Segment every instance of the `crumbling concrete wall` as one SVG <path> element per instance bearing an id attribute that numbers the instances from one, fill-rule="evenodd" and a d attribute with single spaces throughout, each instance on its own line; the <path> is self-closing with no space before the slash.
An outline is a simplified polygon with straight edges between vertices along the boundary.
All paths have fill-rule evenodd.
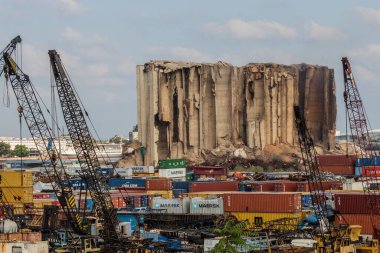
<path id="1" fill-rule="evenodd" d="M 256 147 L 263 148 L 268 144 L 276 144 L 283 143 L 294 145 L 297 137 L 294 122 L 293 108 L 295 104 L 300 105 L 303 110 L 312 135 L 316 143 L 321 144 L 326 150 L 334 146 L 335 121 L 336 115 L 335 86 L 333 75 L 333 70 L 323 67 L 305 64 L 288 66 L 275 64 L 251 64 L 241 67 L 236 67 L 224 62 L 218 62 L 214 64 L 201 64 L 195 63 L 153 61 L 137 67 L 138 115 L 139 134 L 140 142 L 146 147 L 145 164 L 155 164 L 159 159 L 172 158 L 181 158 L 190 154 L 200 154 L 201 150 L 216 148 L 222 140 L 228 140 L 234 143 L 243 143 L 252 148 Z"/>

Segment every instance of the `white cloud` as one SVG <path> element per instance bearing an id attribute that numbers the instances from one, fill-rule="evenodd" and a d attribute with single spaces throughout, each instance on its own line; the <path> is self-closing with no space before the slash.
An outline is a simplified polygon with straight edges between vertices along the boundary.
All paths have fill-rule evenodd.
<path id="1" fill-rule="evenodd" d="M 354 66 L 353 70 L 354 72 L 355 77 L 357 76 L 359 77 L 361 81 L 373 81 L 378 80 L 380 79 L 380 75 L 375 73 L 369 69 L 363 66 L 357 65 L 359 66 Z"/>
<path id="2" fill-rule="evenodd" d="M 175 57 L 178 57 L 185 61 L 210 61 L 210 57 L 203 53 L 197 50 L 192 48 L 180 47 L 175 47 L 170 49 L 170 53 Z"/>
<path id="3" fill-rule="evenodd" d="M 373 44 L 368 44 L 367 46 L 350 50 L 350 55 L 351 55 L 360 59 L 366 59 L 364 60 L 374 61 L 378 62 L 380 59 L 380 43 L 375 43 Z"/>
<path id="4" fill-rule="evenodd" d="M 310 23 L 305 24 L 305 30 L 306 28 L 308 34 L 311 39 L 324 41 L 339 40 L 343 38 L 344 36 L 343 32 L 335 28 L 326 26 L 323 26 L 319 24 L 314 22 L 310 22 Z"/>
<path id="5" fill-rule="evenodd" d="M 241 39 L 258 39 L 275 38 L 279 37 L 284 38 L 291 38 L 296 37 L 297 33 L 295 29 L 286 25 L 277 22 L 271 21 L 260 21 L 262 20 L 254 21 L 246 21 L 239 19 L 232 19 L 223 24 L 211 23 L 206 24 L 206 30 L 219 35 L 230 35 L 236 38 Z"/>
<path id="6" fill-rule="evenodd" d="M 22 47 L 22 56 L 23 62 L 22 67 L 24 72 L 31 76 L 32 81 L 34 77 L 38 76 L 41 77 L 48 77 L 49 75 L 49 68 L 50 70 L 49 60 L 47 52 L 41 49 L 29 44 L 23 44 Z M 21 63 L 18 64 L 21 65 Z"/>
<path id="7" fill-rule="evenodd" d="M 77 43 L 81 43 L 84 42 L 84 36 L 79 32 L 69 27 L 67 27 L 61 35 L 63 38 L 69 41 Z"/>
<path id="8" fill-rule="evenodd" d="M 358 15 L 363 19 L 370 23 L 380 24 L 380 9 L 367 8 L 363 7 L 356 7 L 355 10 Z"/>
<path id="9" fill-rule="evenodd" d="M 77 14 L 81 13 L 86 9 L 76 1 L 74 0 L 57 0 L 58 7 L 59 9 L 64 11 L 67 14 Z"/>
<path id="10" fill-rule="evenodd" d="M 106 64 L 102 64 L 98 63 L 99 64 L 91 64 L 87 65 L 87 68 L 86 75 L 100 77 L 104 77 L 109 75 L 109 69 L 107 65 Z"/>

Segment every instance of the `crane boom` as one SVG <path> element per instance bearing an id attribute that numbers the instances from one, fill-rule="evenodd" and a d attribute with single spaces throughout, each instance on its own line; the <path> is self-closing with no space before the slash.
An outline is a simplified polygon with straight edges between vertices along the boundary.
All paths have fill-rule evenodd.
<path id="1" fill-rule="evenodd" d="M 100 164 L 95 149 L 95 145 L 85 119 L 87 112 L 83 112 L 68 75 L 66 72 L 59 55 L 55 50 L 49 50 L 49 54 L 52 70 L 56 84 L 58 94 L 60 101 L 64 119 L 79 162 L 81 167 L 81 176 L 86 182 L 88 190 L 94 202 L 96 211 L 103 224 L 103 230 L 100 236 L 108 243 L 118 241 L 116 209 L 114 209 L 111 197 L 108 188 L 107 180 L 102 174 L 97 172 L 100 168 Z"/>
<path id="2" fill-rule="evenodd" d="M 314 144 L 313 140 L 307 128 L 305 120 L 300 110 L 299 106 L 294 106 L 294 110 L 295 116 L 296 126 L 298 134 L 298 139 L 301 151 L 303 161 L 306 172 L 308 175 L 308 182 L 310 190 L 312 194 L 313 203 L 315 208 L 315 212 L 320 222 L 319 222 L 321 231 L 327 232 L 331 233 L 331 223 L 329 219 L 329 211 L 328 206 L 326 202 L 326 196 L 322 184 L 321 174 L 320 173 L 317 160 L 317 155 Z M 327 231 L 324 231 L 323 225 L 326 225 Z"/>
<path id="3" fill-rule="evenodd" d="M 366 156 L 371 158 L 376 156 L 369 131 L 368 120 L 365 110 L 358 88 L 356 84 L 350 64 L 347 57 L 343 57 L 342 60 L 344 80 L 344 85 L 345 89 L 344 94 L 344 101 L 345 101 L 349 124 L 354 145 L 359 148 L 359 151 L 354 151 L 362 157 Z M 370 211 L 371 222 L 373 226 L 374 234 L 380 237 L 380 191 L 378 188 L 373 190 L 368 187 L 369 182 L 378 182 L 376 175 L 370 174 L 361 179 L 364 185 L 364 192 L 366 196 L 366 200 L 367 206 Z"/>
<path id="4" fill-rule="evenodd" d="M 19 106 L 18 109 L 19 113 L 23 115 L 38 151 L 41 159 L 44 165 L 50 162 L 54 171 L 50 171 L 45 167 L 47 174 L 66 216 L 70 222 L 72 228 L 76 233 L 85 234 L 86 230 L 78 213 L 79 211 L 75 202 L 74 195 L 70 187 L 66 177 L 62 177 L 58 169 L 64 172 L 64 169 L 60 157 L 56 155 L 56 149 L 51 132 L 51 131 L 43 114 L 33 87 L 28 75 L 23 72 L 12 58 L 8 52 L 4 52 L 0 59 L 4 62 L 4 73 L 7 80 L 9 79 Z M 52 152 L 50 149 L 49 140 L 51 140 Z"/>

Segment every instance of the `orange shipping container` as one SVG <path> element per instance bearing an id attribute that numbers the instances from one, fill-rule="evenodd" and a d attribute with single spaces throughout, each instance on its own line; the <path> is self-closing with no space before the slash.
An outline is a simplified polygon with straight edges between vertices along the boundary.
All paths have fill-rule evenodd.
<path id="1" fill-rule="evenodd" d="M 238 191 L 238 181 L 211 181 L 207 182 L 191 182 L 189 185 L 189 192 L 194 192 L 213 191 Z"/>
<path id="2" fill-rule="evenodd" d="M 172 188 L 172 183 L 171 179 L 147 179 L 146 182 L 146 190 L 171 190 Z"/>
<path id="3" fill-rule="evenodd" d="M 355 161 L 357 158 L 357 156 L 355 155 L 347 155 L 349 156 L 343 155 L 319 155 L 317 158 L 317 160 L 320 166 L 326 166 L 345 165 L 354 165 Z"/>
<path id="4" fill-rule="evenodd" d="M 247 192 L 239 192 L 235 193 L 228 193 L 224 194 L 224 208 L 225 212 L 262 212 L 285 213 L 292 213 L 301 211 L 301 193 L 281 193 Z"/>
<path id="5" fill-rule="evenodd" d="M 342 214 L 337 216 L 335 221 L 337 225 L 344 224 L 354 225 L 358 225 L 362 226 L 362 234 L 369 235 L 373 235 L 374 233 L 373 229 L 370 215 L 366 214 Z M 377 216 L 377 219 L 380 219 L 380 216 Z"/>

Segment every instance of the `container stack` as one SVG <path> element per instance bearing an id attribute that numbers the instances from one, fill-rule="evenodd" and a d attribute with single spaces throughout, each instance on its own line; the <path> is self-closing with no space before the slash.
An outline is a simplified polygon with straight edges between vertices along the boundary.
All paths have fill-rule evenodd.
<path id="1" fill-rule="evenodd" d="M 355 155 L 319 155 L 317 158 L 319 166 L 320 171 L 334 173 L 332 174 L 339 175 L 354 175 L 355 173 L 355 161 L 358 157 Z"/>
<path id="2" fill-rule="evenodd" d="M 197 181 L 206 181 L 210 180 L 215 181 L 219 181 L 226 180 L 227 178 L 227 168 L 223 167 L 213 166 L 194 166 L 193 168 L 194 180 Z"/>
<path id="3" fill-rule="evenodd" d="M 355 162 L 355 176 L 368 177 L 380 177 L 380 156 L 375 156 L 377 157 L 367 158 L 358 158 Z"/>
<path id="4" fill-rule="evenodd" d="M 367 199 L 369 196 L 367 196 L 362 193 L 342 193 L 338 194 L 335 194 L 335 210 L 338 214 L 335 220 L 337 224 L 341 224 L 358 225 L 362 226 L 362 234 L 367 235 L 375 234 L 374 233 L 371 220 L 370 211 L 367 206 Z M 376 218 L 376 219 L 380 219 L 380 216 Z M 377 196 L 370 196 L 372 197 L 379 197 Z"/>
<path id="5" fill-rule="evenodd" d="M 277 219 L 286 218 L 295 218 L 297 223 L 303 218 L 301 202 L 301 193 L 283 193 L 243 192 L 231 193 L 233 192 L 224 194 L 224 210 L 225 212 L 235 216 L 239 220 L 248 220 L 249 222 L 259 226 L 266 222 Z"/>
<path id="6" fill-rule="evenodd" d="M 173 159 L 169 160 L 160 160 L 159 163 L 159 177 L 164 178 L 170 178 L 174 180 L 175 181 L 186 181 L 186 170 L 187 160 L 183 159 Z"/>

